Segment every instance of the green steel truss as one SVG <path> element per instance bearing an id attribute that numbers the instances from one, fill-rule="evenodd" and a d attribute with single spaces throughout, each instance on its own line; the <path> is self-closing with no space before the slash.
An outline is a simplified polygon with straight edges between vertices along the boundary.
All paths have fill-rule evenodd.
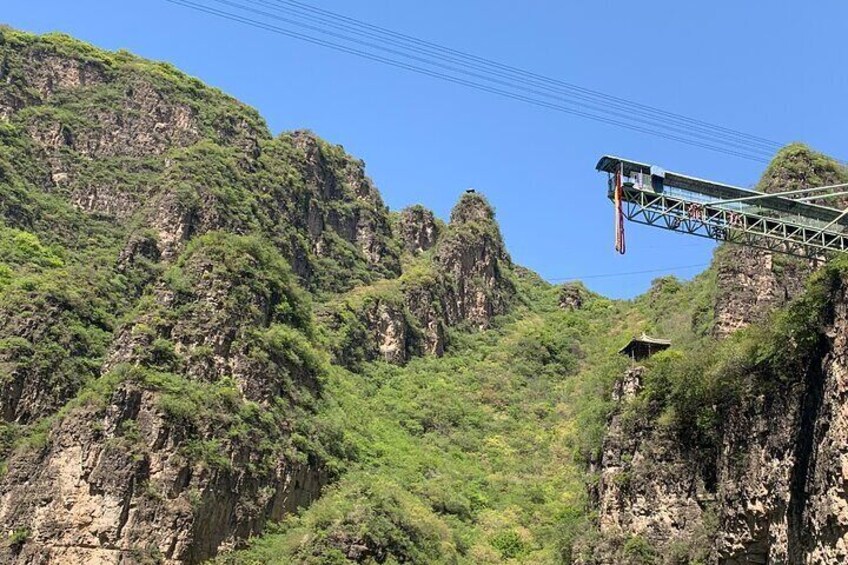
<path id="1" fill-rule="evenodd" d="M 626 218 L 634 222 L 721 241 L 725 241 L 807 258 L 818 258 L 826 251 L 848 252 L 848 235 L 830 230 L 824 232 L 819 228 L 795 223 L 786 219 L 767 217 L 744 211 L 735 211 L 701 202 L 688 201 L 681 198 L 658 194 L 635 188 L 626 188 L 624 192 L 623 211 Z"/>
<path id="2" fill-rule="evenodd" d="M 612 156 L 603 156 L 596 168 L 609 174 L 608 197 L 614 201 L 614 179 L 617 173 L 622 177 L 622 215 L 633 222 L 720 241 L 724 241 L 807 258 L 820 258 L 828 252 L 848 252 L 848 211 L 812 203 L 813 199 L 828 199 L 845 193 L 822 194 L 822 190 L 848 186 L 838 185 L 772 194 L 767 194 L 666 171 L 658 167 Z"/>

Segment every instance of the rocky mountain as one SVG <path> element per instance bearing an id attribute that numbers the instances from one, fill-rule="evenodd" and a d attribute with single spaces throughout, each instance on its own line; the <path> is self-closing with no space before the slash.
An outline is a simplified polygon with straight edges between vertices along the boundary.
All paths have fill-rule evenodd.
<path id="1" fill-rule="evenodd" d="M 389 212 L 361 161 L 306 130 L 272 135 L 257 112 L 165 64 L 98 49 L 60 34 L 36 36 L 0 27 L 0 452 L 0 562 L 5 563 L 492 563 L 841 563 L 846 561 L 844 378 L 848 266 L 838 259 L 814 264 L 746 248 L 720 247 L 711 268 L 688 283 L 665 276 L 632 302 L 605 299 L 578 283 L 554 286 L 511 261 L 490 203 L 476 191 L 462 193 L 447 222 L 420 205 Z M 770 192 L 848 180 L 841 165 L 797 143 L 779 152 L 758 188 Z M 641 331 L 670 337 L 674 347 L 636 365 L 616 352 Z"/>
<path id="2" fill-rule="evenodd" d="M 718 280 L 718 296 L 716 302 L 716 323 L 714 329 L 716 336 L 722 337 L 753 322 L 762 321 L 768 313 L 785 304 L 803 291 L 805 280 L 816 267 L 816 263 L 756 249 L 736 246 L 725 246 L 716 258 L 714 266 Z M 845 172 L 837 162 L 815 153 L 800 144 L 785 147 L 767 168 L 756 189 L 762 192 L 770 193 L 837 184 L 845 179 Z M 822 204 L 840 207 L 848 204 L 842 197 Z"/>
<path id="3" fill-rule="evenodd" d="M 841 395 L 846 272 L 840 260 L 823 266 L 748 248 L 719 248 L 712 269 L 715 273 L 713 333 L 723 341 L 705 343 L 705 351 L 671 355 L 645 367 L 634 367 L 621 377 L 599 465 L 600 479 L 597 492 L 600 530 L 606 538 L 593 548 L 612 561 L 632 536 L 666 553 L 665 562 L 767 563 L 841 563 L 848 559 L 841 466 L 845 456 L 845 438 L 838 415 L 844 402 Z M 796 144 L 781 151 L 765 173 L 759 189 L 771 192 L 847 181 L 848 172 L 837 163 Z M 681 378 L 688 390 L 674 389 L 668 378 Z M 810 273 L 818 269 L 815 277 L 807 283 Z"/>
<path id="4" fill-rule="evenodd" d="M 199 562 L 242 542 L 316 497 L 334 474 L 328 453 L 335 448 L 308 427 L 317 410 L 330 360 L 351 365 L 379 358 L 402 364 L 415 355 L 444 354 L 448 327 L 485 328 L 515 300 L 510 263 L 490 207 L 481 195 L 464 195 L 446 226 L 423 207 L 411 207 L 392 218 L 360 162 L 305 130 L 272 137 L 256 112 L 164 64 L 147 62 L 124 52 L 106 53 L 62 35 L 32 36 L 4 28 L 0 33 L 0 208 L 4 220 L 0 336 L 4 470 L 0 484 L 0 523 L 9 536 L 1 560 L 25 563 L 66 562 L 130 562 L 141 557 L 169 562 Z M 319 330 L 313 316 L 313 301 L 329 322 Z"/>

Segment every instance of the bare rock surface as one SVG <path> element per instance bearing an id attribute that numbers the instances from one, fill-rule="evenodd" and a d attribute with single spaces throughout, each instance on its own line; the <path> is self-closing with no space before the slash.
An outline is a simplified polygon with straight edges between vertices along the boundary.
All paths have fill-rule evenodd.
<path id="1" fill-rule="evenodd" d="M 512 264 L 495 221 L 494 211 L 482 195 L 466 193 L 453 209 L 450 222 L 437 240 L 426 245 L 421 244 L 439 230 L 430 212 L 415 208 L 403 212 L 398 227 L 409 251 L 421 254 L 427 246 L 432 246 L 432 257 L 416 264 L 396 281 L 389 281 L 355 292 L 329 315 L 329 325 L 343 336 L 336 349 L 336 357 L 346 365 L 365 360 L 382 359 L 395 363 L 405 363 L 413 356 L 422 354 L 441 355 L 445 352 L 448 327 L 466 326 L 478 330 L 488 328 L 494 318 L 507 312 L 515 297 L 515 288 L 510 275 Z"/>
<path id="2" fill-rule="evenodd" d="M 156 394 L 128 383 L 117 388 L 104 407 L 86 406 L 70 412 L 48 436 L 45 446 L 15 455 L 0 489 L 0 521 L 8 531 L 26 531 L 26 542 L 0 551 L 0 561 L 27 564 L 56 563 L 131 563 L 144 558 L 159 559 L 167 563 L 197 563 L 259 531 L 267 519 L 276 519 L 315 498 L 326 480 L 320 469 L 282 459 L 262 473 L 249 473 L 247 463 L 253 458 L 251 444 L 232 441 L 222 448 L 229 465 L 219 468 L 193 463 L 184 455 L 187 439 L 184 431 L 167 418 L 158 407 Z"/>
<path id="3" fill-rule="evenodd" d="M 718 293 L 716 298 L 714 334 L 718 337 L 723 337 L 754 322 L 761 322 L 773 310 L 785 304 L 802 292 L 806 278 L 815 270 L 818 261 L 801 259 L 749 247 L 726 245 L 717 252 L 714 264 L 718 281 Z M 801 145 L 790 145 L 782 150 L 769 166 L 756 189 L 762 192 L 772 193 L 824 186 L 846 181 L 846 174 L 837 163 Z M 828 206 L 843 207 L 846 203 L 843 197 L 819 202 Z"/>
<path id="4" fill-rule="evenodd" d="M 403 244 L 405 250 L 413 255 L 417 255 L 434 247 L 440 235 L 442 228 L 432 212 L 419 205 L 407 208 L 401 211 L 398 216 L 397 227 L 397 235 Z"/>

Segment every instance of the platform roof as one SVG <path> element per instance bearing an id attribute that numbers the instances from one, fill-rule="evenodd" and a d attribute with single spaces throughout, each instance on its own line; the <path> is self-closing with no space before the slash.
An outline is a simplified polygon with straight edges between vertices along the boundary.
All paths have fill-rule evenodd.
<path id="1" fill-rule="evenodd" d="M 667 349 L 671 346 L 671 340 L 659 338 L 654 338 L 642 333 L 641 336 L 635 337 L 626 345 L 618 351 L 620 353 L 638 360 L 648 357 L 660 351 Z"/>
<path id="2" fill-rule="evenodd" d="M 669 187 L 682 189 L 720 200 L 726 200 L 760 195 L 764 193 L 668 171 L 664 171 L 664 184 Z M 751 204 L 781 213 L 796 215 L 819 221 L 828 223 L 836 219 L 843 211 L 838 209 L 776 196 L 769 196 L 755 200 Z M 631 176 L 635 173 L 651 174 L 652 165 L 605 154 L 598 162 L 596 166 L 596 170 L 613 173 L 622 165 L 625 176 Z M 848 226 L 848 216 L 841 219 L 838 223 L 843 226 Z"/>

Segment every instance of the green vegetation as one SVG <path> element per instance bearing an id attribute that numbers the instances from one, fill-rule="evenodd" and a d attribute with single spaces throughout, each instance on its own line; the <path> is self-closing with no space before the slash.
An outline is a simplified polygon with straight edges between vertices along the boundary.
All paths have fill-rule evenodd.
<path id="1" fill-rule="evenodd" d="M 71 415 L 87 414 L 98 422 L 122 393 L 143 391 L 170 428 L 178 458 L 216 476 L 239 475 L 240 483 L 270 490 L 280 464 L 301 463 L 332 479 L 321 498 L 218 562 L 227 563 L 570 563 L 576 552 L 590 565 L 593 547 L 607 547 L 622 563 L 703 562 L 714 516 L 690 546 L 658 549 L 640 536 L 607 539 L 598 532 L 589 493 L 597 480 L 588 470 L 599 462 L 615 383 L 629 363 L 614 352 L 640 331 L 674 340 L 674 348 L 647 361 L 642 393 L 626 407 L 621 420 L 667 428 L 704 460 L 715 454 L 729 409 L 748 399 L 799 383 L 825 346 L 822 329 L 832 317 L 831 300 L 848 271 L 848 264 L 834 261 L 811 281 L 807 294 L 764 324 L 719 343 L 711 338 L 717 282 L 712 268 L 686 284 L 670 276 L 657 279 L 648 293 L 632 301 L 608 301 L 575 284 L 568 290 L 583 303 L 573 310 L 559 307 L 560 290 L 508 261 L 490 205 L 479 194 L 464 194 L 433 249 L 413 257 L 392 234 L 392 219 L 356 158 L 304 131 L 272 137 L 256 112 L 166 64 L 144 61 L 125 52 L 106 53 L 63 35 L 34 36 L 0 27 L 0 112 L 10 111 L 0 122 L 0 433 L 0 478 L 15 449 L 47 452 L 53 430 Z M 784 149 L 764 177 L 761 189 L 844 181 L 847 174 L 831 161 L 800 145 Z M 488 298 L 503 314 L 484 332 L 442 319 L 465 283 L 492 277 Z M 382 363 L 370 319 L 382 308 L 401 320 L 408 335 L 403 365 Z M 432 310 L 449 346 L 443 358 L 420 356 L 425 322 L 413 316 L 410 296 Z M 127 419 L 104 441 L 137 461 L 151 454 L 138 421 Z M 499 257 L 497 273 L 476 273 L 474 249 Z M 185 500 L 195 513 L 215 494 L 192 486 Z M 47 76 L 56 57 L 70 62 L 69 77 Z M 9 545 L 26 544 L 31 532 L 23 528 L 10 533 Z M 148 483 L 140 491 L 153 498 L 164 496 Z M 156 560 L 158 549 L 145 548 L 138 554 Z M 616 480 L 625 486 L 631 478 L 625 471 Z M 775 270 L 794 266 L 777 258 Z M 149 122 L 152 107 L 163 122 Z"/>
<path id="2" fill-rule="evenodd" d="M 848 182 L 848 170 L 836 160 L 813 150 L 801 143 L 793 143 L 781 149 L 771 161 L 758 184 L 757 189 L 764 192 L 771 192 L 793 190 L 808 187 L 816 187 L 840 183 Z M 832 199 L 828 204 L 833 205 Z"/>
<path id="3" fill-rule="evenodd" d="M 360 562 L 472 563 L 563 563 L 576 536 L 589 527 L 586 462 L 600 447 L 609 390 L 627 360 L 608 356 L 644 320 L 627 318 L 628 306 L 591 295 L 582 311 L 564 312 L 556 306 L 558 289 L 536 280 L 524 280 L 520 289 L 530 304 L 501 319 L 495 329 L 477 334 L 453 332 L 451 350 L 445 358 L 416 358 L 403 368 L 379 362 L 363 364 L 355 373 L 336 367 L 330 370 L 315 419 L 317 429 L 340 429 L 345 447 L 337 465 L 345 471 L 335 486 L 312 507 L 280 524 L 277 532 L 256 540 L 251 549 L 220 558 L 225 563 L 334 563 L 355 555 Z"/>
<path id="4" fill-rule="evenodd" d="M 749 398 L 803 381 L 810 370 L 809 363 L 823 354 L 824 328 L 832 315 L 832 297 L 848 270 L 848 263 L 840 259 L 831 262 L 812 277 L 807 286 L 807 291 L 787 308 L 774 313 L 767 323 L 750 327 L 720 342 L 708 341 L 684 353 L 672 350 L 655 356 L 648 364 L 649 369 L 644 380 L 644 391 L 631 409 L 652 415 L 660 421 L 679 430 L 681 437 L 704 449 L 715 449 L 728 410 Z"/>
<path id="5" fill-rule="evenodd" d="M 288 562 L 311 563 L 345 563 L 350 559 L 361 562 L 452 563 L 457 558 L 457 551 L 449 529 L 435 512 L 401 485 L 387 482 L 378 477 L 363 474 L 356 480 L 350 480 L 330 488 L 303 518 L 284 525 L 279 532 L 257 540 L 249 554 L 222 557 L 221 562 L 282 563 Z"/>
<path id="6" fill-rule="evenodd" d="M 30 536 L 31 532 L 25 528 L 20 528 L 22 529 L 17 529 L 9 533 L 7 540 L 7 543 L 12 546 L 23 544 Z"/>
<path id="7" fill-rule="evenodd" d="M 635 300 L 635 306 L 648 323 L 643 331 L 655 337 L 673 337 L 675 349 L 686 350 L 697 347 L 711 334 L 713 323 L 713 308 L 717 290 L 714 269 L 709 269 L 694 278 L 691 282 L 683 283 L 671 275 L 654 280 L 649 291 Z"/>

